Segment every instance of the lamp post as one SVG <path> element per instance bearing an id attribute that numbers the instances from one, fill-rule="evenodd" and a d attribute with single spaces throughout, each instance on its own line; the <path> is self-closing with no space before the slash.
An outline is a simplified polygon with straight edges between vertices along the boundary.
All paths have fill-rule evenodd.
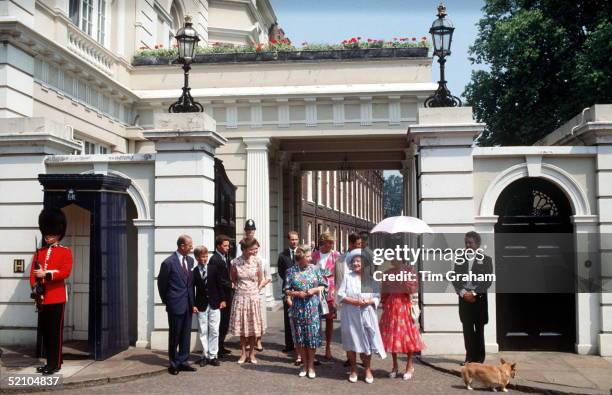
<path id="1" fill-rule="evenodd" d="M 438 8 L 438 18 L 433 23 L 429 31 L 432 37 L 434 48 L 433 55 L 438 57 L 438 61 L 440 65 L 440 78 L 436 92 L 425 100 L 424 107 L 458 107 L 462 105 L 461 100 L 457 97 L 452 95 L 446 85 L 445 74 L 445 67 L 446 57 L 451 55 L 451 44 L 453 33 L 455 28 L 450 20 L 446 18 L 446 7 L 441 3 Z"/>
<path id="2" fill-rule="evenodd" d="M 345 155 L 344 161 L 341 163 L 339 171 L 339 181 L 342 183 L 346 183 L 353 182 L 355 179 L 355 172 L 353 168 L 349 164 L 347 155 Z"/>
<path id="3" fill-rule="evenodd" d="M 189 82 L 189 72 L 191 68 L 190 64 L 193 58 L 197 44 L 200 40 L 197 32 L 192 26 L 191 17 L 185 16 L 185 24 L 182 28 L 178 30 L 175 37 L 177 41 L 179 54 L 178 62 L 183 64 L 184 76 L 184 85 L 182 89 L 182 94 L 174 104 L 170 105 L 168 112 L 172 113 L 179 113 L 200 112 L 204 112 L 202 105 L 194 100 L 190 93 Z"/>

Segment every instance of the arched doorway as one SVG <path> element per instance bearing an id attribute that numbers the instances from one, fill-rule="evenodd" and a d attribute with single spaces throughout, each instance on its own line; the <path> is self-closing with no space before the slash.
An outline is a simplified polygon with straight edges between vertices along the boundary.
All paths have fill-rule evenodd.
<path id="1" fill-rule="evenodd" d="M 73 274 L 69 280 L 69 291 L 72 295 L 67 304 L 69 335 L 73 340 L 87 342 L 87 354 L 98 360 L 104 360 L 129 347 L 129 318 L 127 257 L 126 210 L 130 180 L 112 175 L 90 174 L 39 174 L 39 180 L 44 188 L 44 208 L 53 207 L 63 209 L 67 216 L 68 226 L 65 243 L 74 249 Z M 37 350 L 42 349 L 38 343 Z"/>
<path id="2" fill-rule="evenodd" d="M 546 179 L 526 177 L 513 182 L 504 189 L 497 201 L 493 212 L 499 217 L 495 228 L 497 335 L 500 350 L 546 350 L 573 351 L 576 335 L 574 280 L 574 235 L 571 220 L 572 210 L 569 200 L 560 188 Z"/>

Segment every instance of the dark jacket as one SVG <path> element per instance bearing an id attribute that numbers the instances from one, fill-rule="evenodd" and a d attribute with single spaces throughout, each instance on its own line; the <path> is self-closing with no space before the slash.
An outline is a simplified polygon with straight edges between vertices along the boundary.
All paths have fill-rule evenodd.
<path id="1" fill-rule="evenodd" d="M 232 283 L 230 277 L 230 266 L 229 257 L 227 260 L 228 262 L 226 263 L 220 254 L 215 251 L 209 259 L 208 264 L 210 266 L 216 266 L 218 269 L 220 284 L 224 287 L 225 291 L 225 295 L 228 299 L 226 302 L 229 302 L 229 299 L 231 297 L 232 287 Z"/>
<path id="2" fill-rule="evenodd" d="M 166 311 L 171 314 L 179 315 L 192 310 L 194 303 L 193 280 L 192 270 L 194 261 L 192 257 L 186 256 L 188 269 L 186 274 L 182 268 L 182 265 L 175 252 L 173 254 L 164 260 L 161 265 L 157 280 L 158 290 L 163 303 L 166 305 Z"/>
<path id="3" fill-rule="evenodd" d="M 277 262 L 278 274 L 282 281 L 281 291 L 285 288 L 286 279 L 286 275 L 288 270 L 295 265 L 295 255 L 293 261 L 291 258 L 290 250 L 291 249 L 287 248 L 280 253 Z"/>
<path id="4" fill-rule="evenodd" d="M 492 282 L 488 280 L 486 281 L 472 282 L 476 296 L 476 303 L 466 302 L 463 298 L 459 297 L 459 315 L 462 323 L 477 323 L 484 324 L 488 323 L 488 309 L 487 292 Z M 485 255 L 482 260 L 475 260 L 472 266 L 472 273 L 477 275 L 480 274 L 493 274 L 492 258 Z M 456 274 L 467 274 L 469 269 L 469 265 L 467 261 L 461 264 L 454 264 L 454 270 Z M 458 295 L 462 290 L 466 288 L 466 281 L 454 281 L 453 285 Z"/>
<path id="5" fill-rule="evenodd" d="M 221 302 L 228 302 L 225 293 L 225 288 L 221 280 L 221 274 L 222 268 L 216 265 L 207 264 L 206 267 L 207 272 L 206 273 L 207 278 L 205 287 L 204 280 L 200 274 L 199 265 L 195 264 L 193 269 L 193 273 L 195 292 L 195 305 L 199 311 L 204 311 L 209 305 L 213 309 L 218 309 Z"/>

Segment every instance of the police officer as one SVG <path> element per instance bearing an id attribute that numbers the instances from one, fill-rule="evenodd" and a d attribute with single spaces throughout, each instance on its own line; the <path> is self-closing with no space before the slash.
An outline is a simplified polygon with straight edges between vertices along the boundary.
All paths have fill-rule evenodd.
<path id="1" fill-rule="evenodd" d="M 66 217 L 60 209 L 43 209 L 39 216 L 39 228 L 43 237 L 42 247 L 35 252 L 30 273 L 30 284 L 32 288 L 32 298 L 36 299 L 38 314 L 38 330 L 42 338 L 42 348 L 45 352 L 47 360 L 46 365 L 38 367 L 37 371 L 45 375 L 54 374 L 60 370 L 62 363 L 62 344 L 64 313 L 64 309 L 67 297 L 65 280 L 70 276 L 73 262 L 71 250 L 59 244 L 66 232 Z"/>

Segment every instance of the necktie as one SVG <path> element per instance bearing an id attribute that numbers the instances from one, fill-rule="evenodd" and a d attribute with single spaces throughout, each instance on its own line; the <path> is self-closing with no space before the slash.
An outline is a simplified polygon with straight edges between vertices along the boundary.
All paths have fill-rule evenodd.
<path id="1" fill-rule="evenodd" d="M 207 270 L 206 266 L 203 267 L 202 276 L 205 289 L 207 285 Z"/>
<path id="2" fill-rule="evenodd" d="M 186 263 L 186 258 L 187 257 L 183 256 L 182 261 L 182 266 L 183 270 L 185 273 L 186 274 L 188 273 L 187 262 Z"/>
<path id="3" fill-rule="evenodd" d="M 290 250 L 290 254 L 291 262 L 294 263 L 294 251 L 292 250 Z"/>

